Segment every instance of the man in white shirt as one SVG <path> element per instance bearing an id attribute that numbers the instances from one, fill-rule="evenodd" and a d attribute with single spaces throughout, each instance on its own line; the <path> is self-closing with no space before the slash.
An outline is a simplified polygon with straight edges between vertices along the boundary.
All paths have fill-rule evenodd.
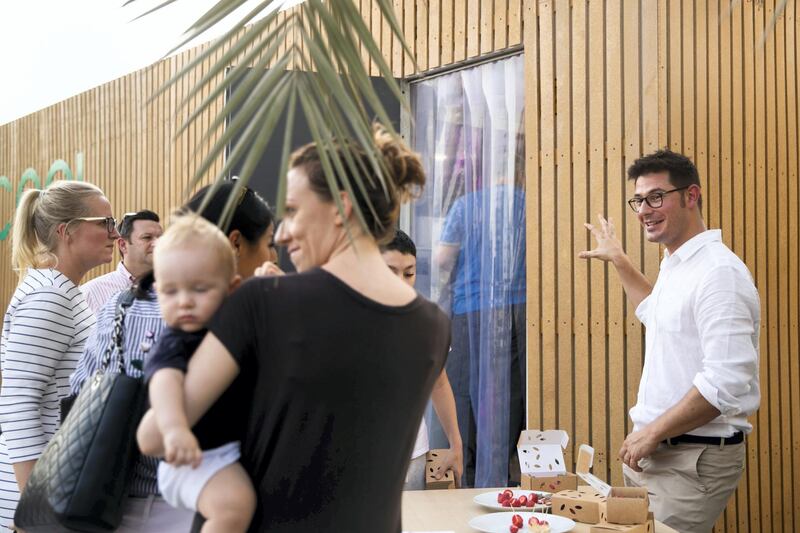
<path id="1" fill-rule="evenodd" d="M 598 242 L 596 249 L 581 253 L 579 257 L 609 260 L 616 268 L 628 297 L 646 329 L 645 360 L 636 404 L 629 412 L 635 428 L 625 440 L 620 451 L 626 485 L 646 486 L 651 494 L 651 507 L 657 519 L 682 532 L 710 532 L 736 487 L 745 464 L 744 435 L 753 430 L 747 418 L 757 410 L 760 402 L 758 344 L 760 316 L 760 299 L 746 265 L 722 243 L 720 230 L 707 230 L 701 215 L 701 189 L 697 170 L 688 158 L 665 149 L 637 160 L 628 170 L 628 178 L 634 182 L 635 194 L 628 203 L 636 213 L 648 240 L 666 247 L 656 285 L 652 285 L 625 254 L 612 225 L 601 216 L 599 226 L 586 225 Z"/>
<path id="2" fill-rule="evenodd" d="M 113 295 L 122 290 L 129 288 L 135 280 L 152 270 L 152 253 L 156 242 L 163 232 L 159 217 L 155 212 L 148 210 L 143 210 L 138 212 L 126 213 L 119 223 L 118 230 L 120 237 L 117 242 L 122 259 L 117 266 L 116 270 L 85 283 L 81 288 L 92 311 L 96 314 Z"/>

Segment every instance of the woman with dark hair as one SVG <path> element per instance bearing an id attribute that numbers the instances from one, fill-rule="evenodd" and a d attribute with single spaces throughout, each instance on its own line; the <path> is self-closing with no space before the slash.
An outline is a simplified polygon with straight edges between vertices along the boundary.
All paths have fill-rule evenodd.
<path id="1" fill-rule="evenodd" d="M 259 505 L 249 531 L 283 531 L 399 532 L 401 491 L 420 420 L 435 380 L 443 367 L 449 343 L 449 321 L 445 315 L 392 273 L 383 260 L 378 245 L 392 236 L 401 201 L 423 185 L 425 178 L 419 158 L 387 133 L 376 129 L 375 139 L 383 154 L 386 187 L 372 174 L 354 194 L 337 193 L 341 211 L 323 174 L 319 151 L 312 143 L 294 152 L 288 177 L 285 217 L 276 238 L 286 248 L 299 274 L 275 278 L 252 278 L 229 297 L 209 325 L 209 332 L 190 361 L 185 381 L 187 413 L 192 425 L 240 375 L 251 376 L 251 400 L 241 460 L 253 480 Z M 146 419 L 140 428 L 139 443 L 145 453 L 161 454 L 162 440 L 154 424 Z M 358 157 L 361 168 L 372 169 L 370 159 L 356 148 L 340 145 L 329 157 L 338 157 L 346 169 L 345 157 Z M 353 206 L 361 208 L 362 224 Z"/>
<path id="2" fill-rule="evenodd" d="M 245 279 L 251 277 L 257 268 L 274 268 L 274 262 L 277 258 L 273 241 L 275 225 L 273 215 L 265 201 L 251 189 L 245 187 L 240 190 L 235 210 L 228 226 L 223 230 L 236 254 L 238 275 Z M 142 456 L 135 465 L 129 486 L 122 524 L 116 531 L 129 533 L 189 531 L 194 515 L 191 511 L 170 507 L 159 495 L 157 480 L 158 460 Z M 133 376 L 141 376 L 144 362 L 165 327 L 153 287 L 152 274 L 143 277 L 136 289 L 137 297 L 125 315 L 123 337 L 126 373 Z M 122 293 L 118 293 L 98 312 L 96 332 L 88 342 L 75 372 L 69 379 L 73 393 L 77 394 L 84 383 L 98 368 L 105 352 L 112 341 L 113 325 L 117 304 Z M 218 187 L 204 209 L 199 210 L 211 186 L 203 187 L 183 208 L 195 211 L 214 224 L 220 221 L 225 204 L 236 186 L 236 182 L 226 182 Z M 113 363 L 109 368 L 117 368 Z"/>

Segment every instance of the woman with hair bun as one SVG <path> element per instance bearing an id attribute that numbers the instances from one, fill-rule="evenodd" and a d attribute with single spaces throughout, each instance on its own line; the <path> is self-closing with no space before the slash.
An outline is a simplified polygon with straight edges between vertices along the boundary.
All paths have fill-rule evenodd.
<path id="1" fill-rule="evenodd" d="M 324 177 L 317 147 L 311 143 L 293 153 L 288 176 L 285 217 L 276 235 L 277 243 L 286 247 L 298 273 L 293 275 L 251 279 L 229 297 L 209 325 L 209 332 L 190 361 L 184 384 L 189 426 L 195 423 L 238 376 L 248 376 L 247 422 L 241 462 L 252 478 L 259 504 L 249 531 L 346 531 L 350 533 L 400 531 L 401 491 L 420 420 L 435 381 L 442 371 L 449 343 L 449 320 L 441 311 L 393 274 L 382 258 L 378 243 L 392 237 L 401 202 L 424 185 L 425 176 L 418 156 L 382 130 L 376 129 L 374 138 L 384 156 L 386 189 L 374 175 L 365 176 L 363 189 L 357 188 L 354 194 L 333 192 Z M 146 454 L 162 454 L 163 440 L 151 420 L 145 420 L 139 431 L 139 445 Z M 367 173 L 373 168 L 368 156 L 348 143 L 327 154 L 347 168 L 346 157 L 352 156 Z M 355 212 L 356 204 L 363 215 L 363 224 Z M 340 213 L 334 193 L 343 207 Z"/>
<path id="2" fill-rule="evenodd" d="M 23 194 L 16 212 L 12 237 L 12 267 L 18 271 L 20 282 L 11 300 L 4 318 L 0 348 L 0 364 L 2 368 L 2 387 L 0 394 L 0 527 L 11 528 L 19 493 L 24 488 L 35 463 L 60 424 L 59 400 L 69 395 L 69 378 L 82 352 L 84 344 L 95 323 L 95 318 L 78 286 L 86 273 L 93 268 L 111 261 L 118 234 L 110 203 L 98 187 L 84 182 L 58 181 L 44 190 L 30 189 Z"/>

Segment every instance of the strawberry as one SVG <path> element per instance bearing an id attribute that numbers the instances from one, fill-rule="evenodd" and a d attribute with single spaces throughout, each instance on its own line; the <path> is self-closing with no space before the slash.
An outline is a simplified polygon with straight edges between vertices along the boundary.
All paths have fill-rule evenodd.
<path id="1" fill-rule="evenodd" d="M 531 516 L 528 522 L 530 526 L 539 525 L 541 525 L 541 523 L 535 516 Z"/>
<path id="2" fill-rule="evenodd" d="M 528 500 L 531 505 L 534 505 L 538 503 L 539 502 L 539 498 L 537 494 L 533 493 L 532 493 L 528 496 Z"/>
<path id="3" fill-rule="evenodd" d="M 520 503 L 518 498 L 512 498 L 510 503 L 511 507 L 520 507 Z"/>
<path id="4" fill-rule="evenodd" d="M 513 525 L 510 525 L 509 528 L 510 533 L 517 533 L 519 530 L 519 528 Z"/>
<path id="5" fill-rule="evenodd" d="M 528 505 L 528 498 L 524 495 L 523 495 L 519 497 L 519 501 L 520 507 L 527 507 Z"/>
<path id="6" fill-rule="evenodd" d="M 513 525 L 519 528 L 522 528 L 524 524 L 523 518 L 518 514 L 514 514 L 512 517 L 512 525 Z"/>

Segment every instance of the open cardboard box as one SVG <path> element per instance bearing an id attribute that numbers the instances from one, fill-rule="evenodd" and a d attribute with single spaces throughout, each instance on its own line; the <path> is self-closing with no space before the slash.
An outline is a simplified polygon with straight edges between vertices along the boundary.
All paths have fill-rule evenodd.
<path id="1" fill-rule="evenodd" d="M 577 477 L 573 474 L 567 472 L 563 455 L 563 450 L 569 442 L 568 434 L 562 430 L 524 430 L 520 435 L 517 446 L 518 455 L 521 473 L 521 488 L 525 490 L 533 490 L 551 492 L 557 492 L 561 490 L 577 488 Z"/>
<path id="2" fill-rule="evenodd" d="M 590 533 L 612 533 L 616 532 L 627 533 L 655 533 L 654 515 L 649 512 L 645 523 L 629 525 L 617 524 L 603 522 L 593 525 L 590 529 Z"/>
<path id="3" fill-rule="evenodd" d="M 609 523 L 626 525 L 635 524 L 643 524 L 647 521 L 649 513 L 649 499 L 647 489 L 643 487 L 613 487 L 607 500 L 607 520 Z"/>
<path id="4" fill-rule="evenodd" d="M 433 449 L 426 453 L 426 464 L 425 473 L 426 489 L 455 489 L 455 481 L 453 472 L 450 468 L 445 472 L 441 479 L 436 479 L 436 474 L 440 472 L 442 468 L 440 457 L 447 450 Z"/>
<path id="5" fill-rule="evenodd" d="M 586 523 L 604 522 L 613 525 L 646 525 L 648 517 L 649 498 L 646 488 L 624 487 L 612 487 L 589 472 L 593 464 L 594 452 L 592 447 L 585 444 L 580 446 L 576 465 L 576 474 L 583 480 L 588 483 L 590 487 L 579 487 L 577 491 L 563 491 L 552 496 L 553 513 Z"/>
<path id="6" fill-rule="evenodd" d="M 531 474 L 522 473 L 521 478 L 521 489 L 526 490 L 541 491 L 554 493 L 563 490 L 577 490 L 577 476 L 573 473 L 567 473 L 562 475 L 538 477 Z"/>
<path id="7" fill-rule="evenodd" d="M 611 491 L 611 487 L 589 472 L 593 464 L 594 450 L 589 446 L 585 444 L 580 446 L 576 465 L 576 474 L 590 486 L 581 486 L 574 490 L 567 490 L 556 493 L 552 498 L 552 512 L 557 515 L 566 517 L 579 522 L 594 524 L 606 520 L 607 504 L 607 498 Z"/>

